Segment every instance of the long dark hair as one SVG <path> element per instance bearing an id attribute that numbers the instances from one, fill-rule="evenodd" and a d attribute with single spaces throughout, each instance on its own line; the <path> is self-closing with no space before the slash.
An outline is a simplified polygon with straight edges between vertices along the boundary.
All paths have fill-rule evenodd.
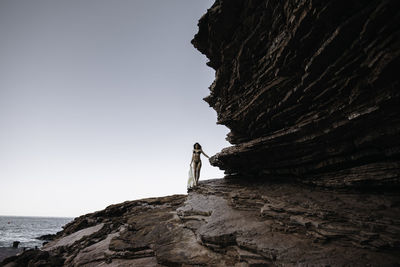
<path id="1" fill-rule="evenodd" d="M 194 149 L 201 149 L 202 148 L 200 144 L 196 142 L 194 145 Z"/>

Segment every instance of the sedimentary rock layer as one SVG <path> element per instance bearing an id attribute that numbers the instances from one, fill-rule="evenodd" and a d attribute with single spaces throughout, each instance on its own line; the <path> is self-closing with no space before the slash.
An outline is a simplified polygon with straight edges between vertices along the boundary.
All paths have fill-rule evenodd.
<path id="1" fill-rule="evenodd" d="M 351 185 L 387 185 L 400 184 L 400 92 L 399 88 L 400 50 L 400 5 L 398 0 L 355 1 L 269 0 L 217 0 L 199 22 L 199 31 L 191 43 L 210 59 L 208 65 L 216 70 L 216 78 L 210 88 L 211 94 L 204 99 L 218 112 L 218 123 L 230 128 L 228 139 L 234 146 L 224 149 L 211 160 L 212 164 L 221 168 L 229 175 L 275 177 L 294 177 L 304 181 L 321 185 L 345 187 Z"/>
<path id="2" fill-rule="evenodd" d="M 313 189 L 307 186 L 295 184 L 272 183 L 264 181 L 248 181 L 241 179 L 220 179 L 203 182 L 187 196 L 179 195 L 126 202 L 111 206 L 102 211 L 79 217 L 65 227 L 55 240 L 45 245 L 42 250 L 27 251 L 23 255 L 6 260 L 5 266 L 85 266 L 288 266 L 393 266 L 400 263 L 399 244 L 400 221 L 398 217 L 400 210 L 400 199 L 398 194 L 381 193 L 358 194 L 333 190 Z"/>

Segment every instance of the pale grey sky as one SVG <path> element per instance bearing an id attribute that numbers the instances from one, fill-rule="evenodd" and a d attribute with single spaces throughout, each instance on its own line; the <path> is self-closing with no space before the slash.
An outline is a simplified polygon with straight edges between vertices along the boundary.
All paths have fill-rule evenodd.
<path id="1" fill-rule="evenodd" d="M 205 152 L 212 155 L 229 145 L 225 140 L 227 128 L 216 125 L 216 113 L 201 99 L 209 94 L 208 87 L 214 78 L 214 71 L 205 65 L 207 59 L 193 48 L 190 42 L 197 30 L 197 21 L 214 2 L 209 0 L 63 0 L 0 0 L 0 215 L 65 216 L 75 216 L 105 208 L 109 204 L 146 197 L 167 195 L 186 192 L 186 183 L 193 142 L 200 142 Z M 202 179 L 223 177 L 223 173 L 203 159 Z"/>

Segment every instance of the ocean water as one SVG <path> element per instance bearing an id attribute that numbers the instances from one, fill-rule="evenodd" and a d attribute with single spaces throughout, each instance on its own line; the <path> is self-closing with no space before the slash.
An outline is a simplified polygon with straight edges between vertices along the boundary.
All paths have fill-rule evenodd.
<path id="1" fill-rule="evenodd" d="M 20 241 L 19 247 L 27 247 L 32 248 L 36 246 L 41 247 L 44 241 L 35 239 L 38 237 L 47 234 L 54 234 L 62 230 L 62 226 L 73 220 L 73 218 L 60 218 L 40 217 L 0 216 L 0 247 L 10 247 L 14 241 Z"/>

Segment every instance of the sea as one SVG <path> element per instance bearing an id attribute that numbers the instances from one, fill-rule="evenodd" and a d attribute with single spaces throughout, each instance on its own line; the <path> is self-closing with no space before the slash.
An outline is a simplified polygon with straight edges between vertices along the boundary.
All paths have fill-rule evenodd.
<path id="1" fill-rule="evenodd" d="M 26 247 L 28 248 L 41 247 L 44 241 L 35 238 L 48 234 L 54 234 L 62 230 L 62 226 L 73 220 L 73 218 L 32 217 L 15 216 L 0 216 L 0 247 L 11 247 L 14 241 L 20 241 L 19 247 Z"/>

